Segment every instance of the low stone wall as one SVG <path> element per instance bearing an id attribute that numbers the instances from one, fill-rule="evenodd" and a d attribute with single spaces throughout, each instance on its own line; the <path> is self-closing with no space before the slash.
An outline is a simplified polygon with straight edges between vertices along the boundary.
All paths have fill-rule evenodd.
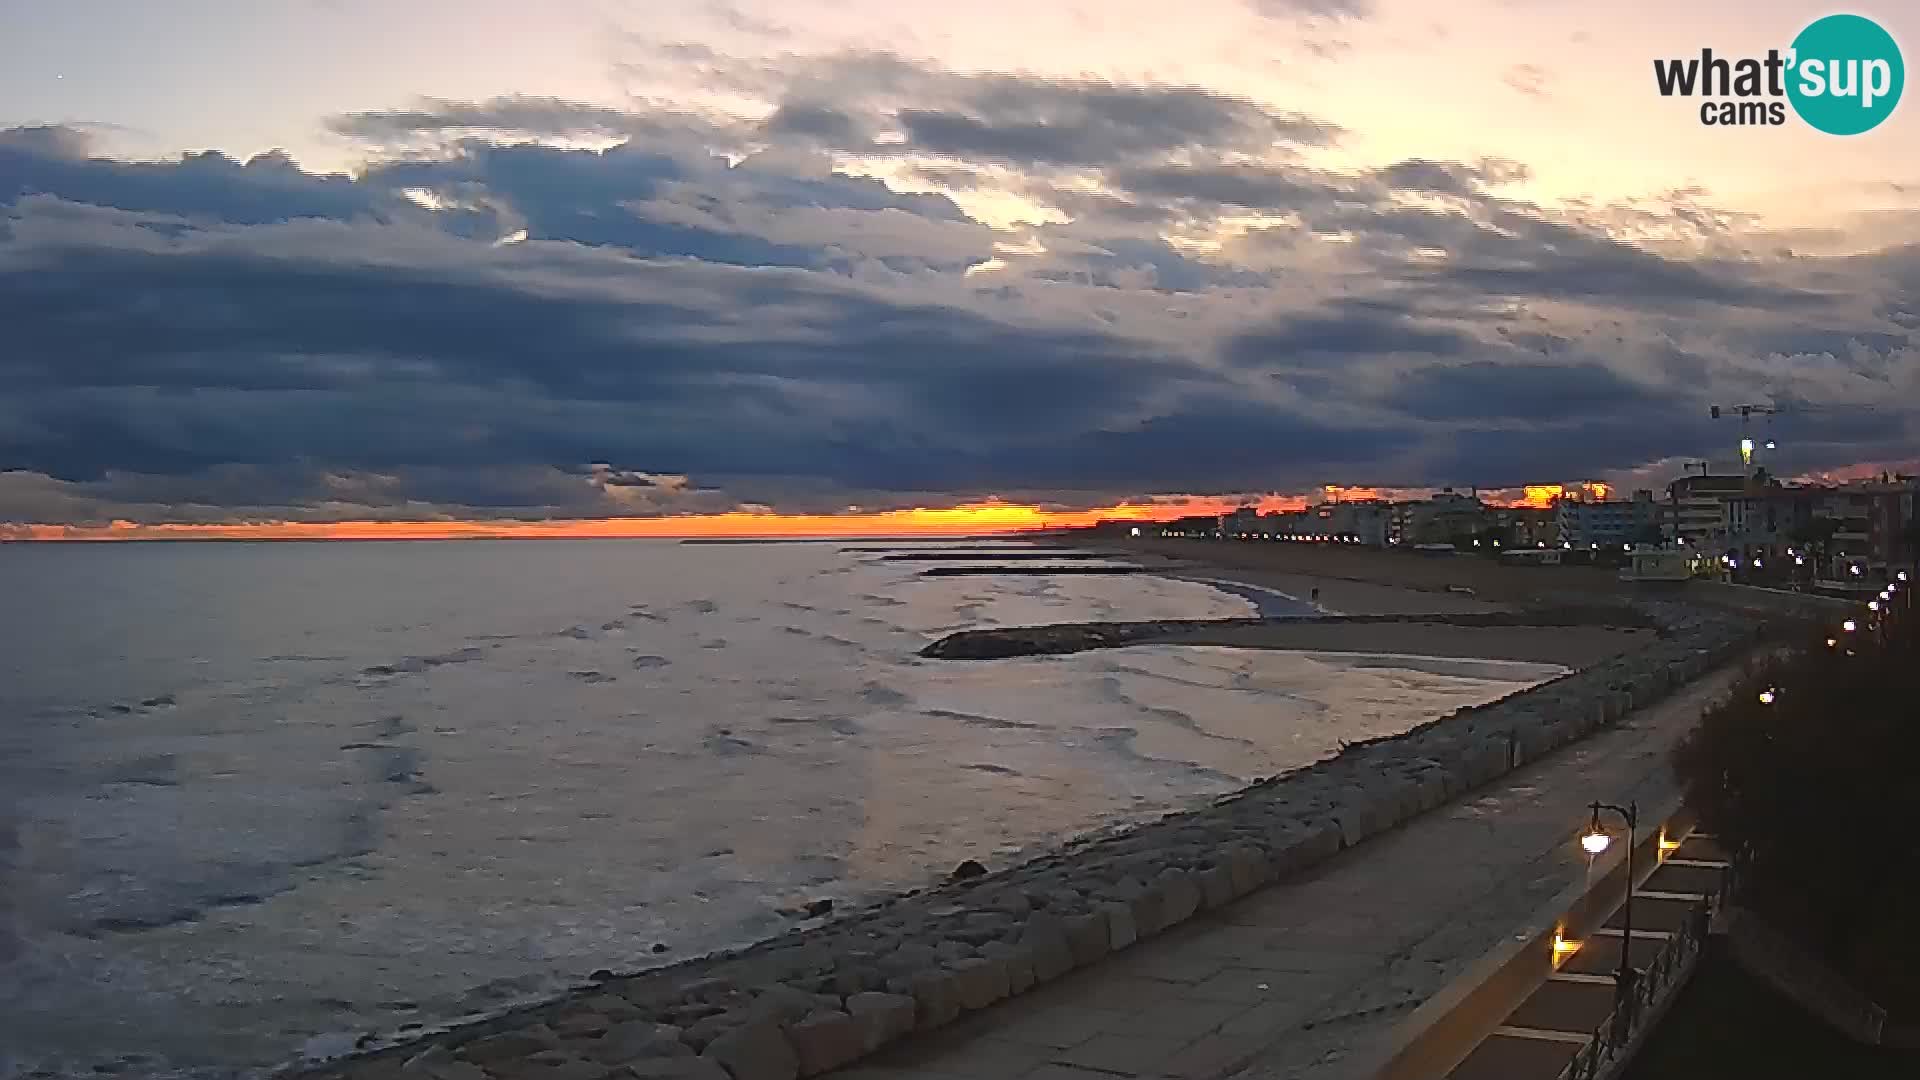
<path id="1" fill-rule="evenodd" d="M 1000 872 L 977 875 L 739 951 L 637 975 L 611 977 L 547 1003 L 304 1073 L 309 1076 L 459 1080 L 681 1078 L 685 1080 L 793 1080 L 845 1065 L 894 1040 L 937 1027 L 1053 979 L 1306 868 L 1602 727 L 1734 657 L 1756 636 L 1753 622 L 1652 604 L 1642 609 L 1663 634 L 1646 647 L 1480 707 L 1464 709 L 1404 734 L 1348 746 L 1337 756 L 1153 823 L 1081 839 L 1054 854 Z"/>
<path id="2" fill-rule="evenodd" d="M 922 657 L 945 659 L 999 659 L 1035 655 L 1053 655 L 1150 642 L 1183 632 L 1218 628 L 1308 624 L 1437 624 L 1466 627 L 1544 627 L 1599 626 L 1642 629 L 1658 626 L 1646 609 L 1618 604 L 1606 605 L 1568 605 L 1512 611 L 1362 615 L 1324 615 L 1048 624 L 1041 626 L 988 628 L 955 632 L 921 649 Z"/>
<path id="3" fill-rule="evenodd" d="M 1859 610 L 1862 602 L 1843 598 L 1698 579 L 1686 583 L 1684 593 L 1689 602 L 1762 616 L 1815 620 L 1843 618 Z"/>

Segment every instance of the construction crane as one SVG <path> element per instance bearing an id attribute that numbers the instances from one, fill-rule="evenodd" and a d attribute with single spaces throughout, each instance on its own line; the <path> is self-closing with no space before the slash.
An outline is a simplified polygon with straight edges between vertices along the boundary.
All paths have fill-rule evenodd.
<path id="1" fill-rule="evenodd" d="M 1745 404 L 1725 406 L 1709 405 L 1712 419 L 1721 419 L 1725 413 L 1738 412 L 1742 421 L 1742 435 L 1739 445 L 1743 464 L 1751 469 L 1756 445 L 1750 433 L 1751 416 L 1759 414 L 1770 418 L 1780 411 L 1775 405 Z M 1765 440 L 1765 449 L 1772 450 L 1776 448 L 1776 442 L 1770 437 Z"/>

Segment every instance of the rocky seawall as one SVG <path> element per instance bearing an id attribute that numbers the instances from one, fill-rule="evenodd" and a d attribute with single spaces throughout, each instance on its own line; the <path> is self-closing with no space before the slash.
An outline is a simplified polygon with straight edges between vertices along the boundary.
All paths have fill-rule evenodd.
<path id="1" fill-rule="evenodd" d="M 934 642 L 919 651 L 922 657 L 944 659 L 1002 659 L 1022 656 L 1067 654 L 1094 649 L 1153 643 L 1193 631 L 1274 625 L 1434 624 L 1464 627 L 1556 627 L 1589 626 L 1626 629 L 1663 629 L 1657 619 L 1645 608 L 1620 605 L 1546 607 L 1521 610 L 1466 613 L 1290 616 L 1055 624 L 1024 627 L 1000 627 L 956 632 Z"/>
<path id="2" fill-rule="evenodd" d="M 1643 605 L 1621 619 L 1643 620 L 1661 632 L 1645 647 L 1479 707 L 1465 709 L 1397 736 L 1356 744 L 1312 766 L 1254 784 L 1204 807 L 1074 841 L 1058 852 L 996 873 L 965 863 L 946 884 L 737 951 L 638 974 L 611 974 L 555 1000 L 301 1072 L 306 1077 L 459 1080 L 640 1080 L 794 1080 L 843 1066 L 881 1047 L 1030 989 L 1295 873 L 1601 728 L 1744 652 L 1761 633 L 1755 621 L 1661 605 Z M 1039 641 L 1115 643 L 1084 628 L 1040 636 Z"/>

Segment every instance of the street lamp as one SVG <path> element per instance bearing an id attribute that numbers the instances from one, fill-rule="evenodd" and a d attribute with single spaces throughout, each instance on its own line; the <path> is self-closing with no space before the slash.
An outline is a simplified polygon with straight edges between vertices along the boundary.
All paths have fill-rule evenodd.
<path id="1" fill-rule="evenodd" d="M 1637 818 L 1637 803 L 1631 802 L 1625 807 L 1595 802 L 1591 804 L 1592 814 L 1588 830 L 1581 838 L 1581 846 L 1591 855 L 1597 856 L 1606 850 L 1611 839 L 1602 825 L 1601 816 L 1603 811 L 1618 814 L 1627 826 L 1627 846 L 1625 859 L 1626 893 L 1622 907 L 1623 931 L 1620 960 L 1615 977 L 1617 1003 L 1622 1007 L 1616 1010 L 1626 1024 L 1625 1007 L 1631 1004 L 1635 972 L 1631 965 L 1632 921 L 1632 902 L 1635 885 L 1633 864 Z"/>

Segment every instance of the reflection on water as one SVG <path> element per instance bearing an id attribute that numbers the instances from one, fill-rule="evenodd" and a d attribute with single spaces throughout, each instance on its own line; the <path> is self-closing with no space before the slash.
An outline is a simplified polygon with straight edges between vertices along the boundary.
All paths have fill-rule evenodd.
<path id="1" fill-rule="evenodd" d="M 1003 860 L 1121 817 L 1146 815 L 1317 759 L 1346 741 L 1392 732 L 1554 674 L 1533 665 L 1389 666 L 1349 657 L 1153 647 L 987 663 L 928 662 L 913 655 L 930 637 L 971 626 L 1099 619 L 1247 615 L 1250 602 L 1202 585 L 1147 577 L 918 577 L 920 567 L 819 545 L 683 546 L 656 542 L 0 547 L 0 590 L 36 614 L 0 634 L 0 1055 L 0 1064 L 222 1074 L 275 1061 L 318 1037 L 430 1022 L 576 981 L 593 969 L 659 963 L 776 932 L 796 899 L 855 899 L 924 882 L 966 857 Z"/>

